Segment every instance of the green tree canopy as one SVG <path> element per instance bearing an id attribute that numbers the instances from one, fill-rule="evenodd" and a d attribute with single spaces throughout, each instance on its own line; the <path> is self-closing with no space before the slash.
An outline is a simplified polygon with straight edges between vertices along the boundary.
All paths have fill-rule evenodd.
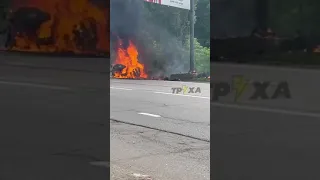
<path id="1" fill-rule="evenodd" d="M 155 52 L 154 56 L 154 64 L 168 57 L 166 55 L 169 49 L 171 49 L 175 46 L 174 50 L 180 52 L 171 58 L 176 59 L 183 59 L 179 66 L 186 68 L 189 68 L 190 50 L 189 46 L 190 36 L 190 11 L 187 10 L 150 3 L 145 3 L 144 6 L 145 9 L 144 14 L 146 21 L 155 25 L 157 28 L 153 29 L 160 32 L 158 33 L 150 33 L 150 29 L 146 31 L 143 38 L 148 39 L 150 44 L 152 41 L 152 47 Z M 195 10 L 195 58 L 197 71 L 204 72 L 209 72 L 210 52 L 210 0 L 196 0 L 195 3 L 196 6 Z M 169 42 L 162 42 L 164 37 L 163 33 L 164 31 L 177 41 L 173 41 L 168 45 Z M 163 67 L 173 66 L 171 62 L 167 62 L 167 66 Z M 170 39 L 166 39 L 166 41 L 171 41 Z"/>

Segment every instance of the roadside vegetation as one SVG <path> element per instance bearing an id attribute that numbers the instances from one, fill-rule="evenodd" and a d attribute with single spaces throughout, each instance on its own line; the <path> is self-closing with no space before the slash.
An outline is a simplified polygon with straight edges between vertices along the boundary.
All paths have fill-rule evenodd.
<path id="1" fill-rule="evenodd" d="M 160 6 L 157 4 L 149 3 L 145 3 L 144 7 L 146 10 L 145 17 L 151 21 L 159 27 L 163 27 L 168 33 L 178 40 L 182 49 L 184 52 L 185 66 L 189 67 L 190 43 L 190 28 L 189 11 L 172 7 Z M 195 37 L 194 41 L 195 53 L 195 64 L 197 72 L 204 73 L 210 73 L 210 0 L 195 0 L 195 6 L 196 4 L 195 13 Z M 168 51 L 168 45 L 165 43 L 161 43 L 161 38 L 155 36 L 158 34 L 150 33 L 146 32 L 145 34 L 153 43 L 153 49 L 157 52 L 156 54 L 155 61 L 164 59 L 165 51 Z"/>

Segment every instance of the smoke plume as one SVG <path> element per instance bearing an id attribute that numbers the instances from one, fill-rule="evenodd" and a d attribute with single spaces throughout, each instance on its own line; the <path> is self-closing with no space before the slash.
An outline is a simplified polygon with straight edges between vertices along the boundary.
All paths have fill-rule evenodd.
<path id="1" fill-rule="evenodd" d="M 133 42 L 137 47 L 139 54 L 139 60 L 144 64 L 148 74 L 152 76 L 167 75 L 174 73 L 187 72 L 189 67 L 189 51 L 185 50 L 181 41 L 178 37 L 170 33 L 166 27 L 162 27 L 153 20 L 147 18 L 146 14 L 151 13 L 144 7 L 146 2 L 142 0 L 110 0 L 110 20 L 111 42 L 111 58 L 113 62 L 117 51 L 115 51 L 117 39 L 120 38 L 124 44 L 128 44 L 129 40 Z M 156 6 L 160 6 L 162 5 L 154 4 Z"/>
<path id="2" fill-rule="evenodd" d="M 212 0 L 213 5 L 211 7 L 211 37 L 221 39 L 219 38 L 223 38 L 240 37 L 249 36 L 251 33 L 257 26 L 256 20 L 255 5 L 256 0 L 246 0 L 242 1 L 234 0 Z"/>

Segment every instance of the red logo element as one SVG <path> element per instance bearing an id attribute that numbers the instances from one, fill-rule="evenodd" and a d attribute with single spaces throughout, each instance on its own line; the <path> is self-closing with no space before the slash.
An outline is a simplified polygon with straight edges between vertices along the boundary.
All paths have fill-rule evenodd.
<path id="1" fill-rule="evenodd" d="M 161 0 L 144 0 L 148 2 L 161 4 Z"/>

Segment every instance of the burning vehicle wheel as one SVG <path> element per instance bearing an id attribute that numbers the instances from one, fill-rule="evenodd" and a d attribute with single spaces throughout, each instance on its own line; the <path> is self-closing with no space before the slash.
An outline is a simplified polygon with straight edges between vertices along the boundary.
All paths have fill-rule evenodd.
<path id="1" fill-rule="evenodd" d="M 132 76 L 135 77 L 140 77 L 141 73 L 140 68 L 135 68 L 132 73 Z"/>
<path id="2" fill-rule="evenodd" d="M 97 43 L 98 41 L 97 32 L 97 28 L 96 26 L 97 22 L 93 19 L 91 17 L 80 22 L 80 24 L 74 27 L 73 33 L 74 35 L 77 48 L 86 51 L 94 51 Z"/>
<path id="3" fill-rule="evenodd" d="M 125 68 L 127 67 L 121 64 L 117 64 L 113 66 L 112 69 L 112 76 L 116 76 L 116 74 L 121 74 L 122 76 L 122 72 L 124 68 Z"/>

